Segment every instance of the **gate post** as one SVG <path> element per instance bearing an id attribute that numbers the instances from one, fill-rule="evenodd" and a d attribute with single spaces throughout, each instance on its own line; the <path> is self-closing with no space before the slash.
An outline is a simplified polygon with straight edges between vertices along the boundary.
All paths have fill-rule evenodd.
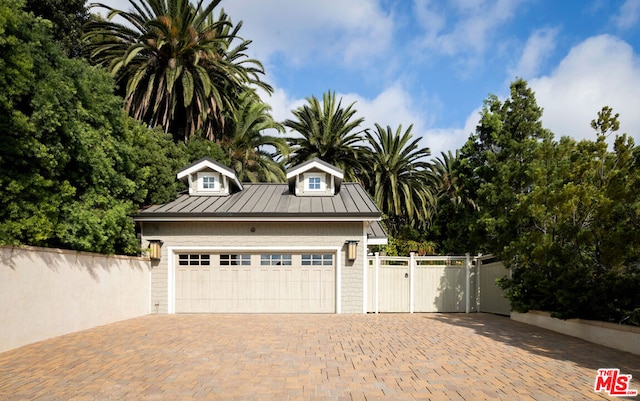
<path id="1" fill-rule="evenodd" d="M 379 312 L 379 267 L 380 261 L 379 256 L 379 252 L 375 252 L 374 267 L 374 275 L 375 279 L 374 284 L 375 282 L 374 293 L 374 311 L 377 315 Z"/>
<path id="2" fill-rule="evenodd" d="M 480 313 L 482 308 L 481 304 L 482 300 L 481 275 L 481 270 L 483 262 L 482 261 L 482 253 L 479 253 L 475 260 L 476 260 L 476 285 L 477 289 L 476 300 L 476 312 Z"/>
<path id="3" fill-rule="evenodd" d="M 410 313 L 414 313 L 414 277 L 415 253 L 411 251 L 410 255 L 409 276 L 409 303 L 410 301 L 409 307 L 409 311 Z"/>
<path id="4" fill-rule="evenodd" d="M 470 254 L 466 252 L 465 259 L 466 283 L 465 296 L 466 303 L 465 308 L 465 313 L 470 313 L 470 273 L 471 275 L 470 266 Z"/>

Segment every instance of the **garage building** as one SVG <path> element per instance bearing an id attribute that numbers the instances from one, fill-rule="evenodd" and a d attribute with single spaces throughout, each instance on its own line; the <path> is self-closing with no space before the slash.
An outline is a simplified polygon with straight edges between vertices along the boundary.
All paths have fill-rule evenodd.
<path id="1" fill-rule="evenodd" d="M 151 311 L 158 313 L 365 313 L 367 248 L 371 245 L 386 243 L 386 234 L 380 224 L 381 212 L 360 184 L 343 182 L 343 174 L 341 170 L 318 159 L 313 159 L 289 170 L 286 184 L 258 183 L 240 183 L 232 170 L 206 157 L 177 172 L 177 178 L 188 184 L 188 192 L 166 204 L 152 206 L 140 211 L 135 218 L 140 227 L 143 247 L 150 246 L 152 261 L 152 290 L 150 296 Z"/>

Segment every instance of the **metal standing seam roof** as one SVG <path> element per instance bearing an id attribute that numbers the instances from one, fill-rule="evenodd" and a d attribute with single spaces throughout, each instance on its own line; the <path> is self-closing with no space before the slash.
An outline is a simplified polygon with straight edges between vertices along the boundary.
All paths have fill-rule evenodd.
<path id="1" fill-rule="evenodd" d="M 387 235 L 383 226 L 380 221 L 375 221 L 368 227 L 367 232 L 367 236 L 370 244 L 375 245 L 386 245 L 388 242 Z"/>
<path id="2" fill-rule="evenodd" d="M 155 205 L 142 210 L 133 218 L 137 221 L 172 220 L 220 220 L 249 219 L 262 220 L 276 218 L 286 220 L 304 219 L 309 220 L 380 220 L 381 212 L 364 189 L 359 183 L 343 183 L 340 192 L 333 196 L 296 196 L 290 193 L 288 184 L 251 183 L 243 183 L 243 190 L 224 196 L 207 195 L 207 196 L 182 195 L 173 201 L 162 205 Z"/>

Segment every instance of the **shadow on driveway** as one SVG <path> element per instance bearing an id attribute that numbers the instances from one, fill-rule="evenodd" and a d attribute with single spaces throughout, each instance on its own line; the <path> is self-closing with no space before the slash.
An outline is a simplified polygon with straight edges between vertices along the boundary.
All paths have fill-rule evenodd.
<path id="1" fill-rule="evenodd" d="M 471 329 L 476 334 L 510 346 L 519 348 L 529 353 L 561 361 L 567 361 L 594 371 L 600 368 L 619 368 L 622 374 L 632 374 L 636 387 L 640 387 L 640 356 L 600 345 L 545 329 L 512 320 L 509 317 L 482 313 L 466 314 L 435 314 L 427 317 L 449 325 Z"/>

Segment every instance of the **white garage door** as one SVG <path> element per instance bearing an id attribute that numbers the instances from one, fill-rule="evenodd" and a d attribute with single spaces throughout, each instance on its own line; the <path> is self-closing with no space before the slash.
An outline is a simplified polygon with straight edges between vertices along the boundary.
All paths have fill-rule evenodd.
<path id="1" fill-rule="evenodd" d="M 228 254 L 186 253 L 177 255 L 176 272 L 176 312 L 181 313 L 335 313 L 335 256 L 331 253 L 268 253 L 258 254 L 240 253 Z"/>

